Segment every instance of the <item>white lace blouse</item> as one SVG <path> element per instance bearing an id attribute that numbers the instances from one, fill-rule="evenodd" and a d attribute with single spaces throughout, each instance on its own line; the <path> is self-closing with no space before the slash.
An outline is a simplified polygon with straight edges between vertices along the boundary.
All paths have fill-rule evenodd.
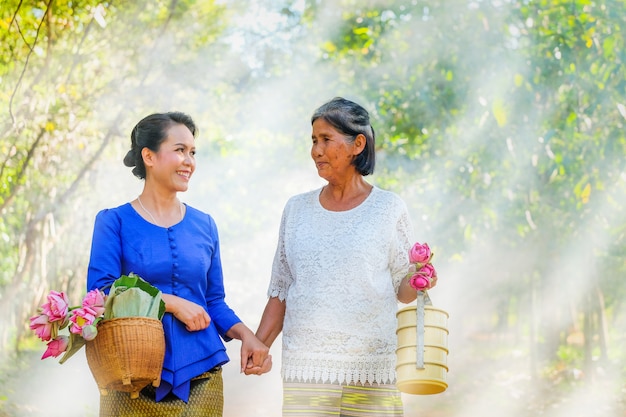
<path id="1" fill-rule="evenodd" d="M 408 251 L 412 243 L 410 239 L 412 228 L 406 205 L 396 194 L 374 187 L 367 200 L 351 210 L 338 212 L 325 210 L 319 202 L 320 189 L 294 196 L 286 204 L 283 213 L 268 295 L 287 302 L 283 329 L 282 374 L 284 380 L 290 381 L 350 384 L 365 383 L 391 383 L 395 382 L 396 314 L 398 307 L 396 295 L 401 280 L 408 271 Z"/>

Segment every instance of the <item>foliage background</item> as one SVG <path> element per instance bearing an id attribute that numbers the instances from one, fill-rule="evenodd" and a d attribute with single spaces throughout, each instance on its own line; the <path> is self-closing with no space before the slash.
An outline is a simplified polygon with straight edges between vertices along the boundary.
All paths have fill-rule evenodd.
<path id="1" fill-rule="evenodd" d="M 176 109 L 190 113 L 200 125 L 199 166 L 185 201 L 213 214 L 220 226 L 229 302 L 254 329 L 262 310 L 281 208 L 290 195 L 321 185 L 308 159 L 309 118 L 313 109 L 336 94 L 355 99 L 371 111 L 378 139 L 379 163 L 372 182 L 403 195 L 412 212 L 417 240 L 430 242 L 441 281 L 432 295 L 436 305 L 451 312 L 449 390 L 435 397 L 405 397 L 406 415 L 455 416 L 625 416 L 624 338 L 626 154 L 625 2 L 621 0 L 482 1 L 458 0 L 260 0 L 251 2 L 194 0 L 121 1 L 5 0 L 0 7 L 0 286 L 0 345 L 1 349 L 0 412 L 6 415 L 49 415 L 47 395 L 30 396 L 38 376 L 85 378 L 84 362 L 62 368 L 37 360 L 43 347 L 32 340 L 26 322 L 49 289 L 66 290 L 75 300 L 82 294 L 93 217 L 99 209 L 124 203 L 141 191 L 141 185 L 121 164 L 132 125 L 149 112 Z M 263 380 L 243 378 L 233 371 L 226 375 L 227 415 L 277 415 L 280 403 L 279 340 L 273 350 L 276 371 Z M 94 387 L 85 382 L 84 402 L 73 415 L 94 414 Z M 237 358 L 237 345 L 230 344 L 231 357 Z"/>

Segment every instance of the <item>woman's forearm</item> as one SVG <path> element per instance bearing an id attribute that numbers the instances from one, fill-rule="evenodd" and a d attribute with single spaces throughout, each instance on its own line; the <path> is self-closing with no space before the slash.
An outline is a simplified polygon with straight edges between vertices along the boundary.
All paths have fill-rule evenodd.
<path id="1" fill-rule="evenodd" d="M 261 321 L 256 334 L 257 338 L 263 342 L 266 346 L 270 347 L 282 330 L 285 313 L 286 305 L 285 301 L 281 301 L 276 297 L 270 297 L 263 313 Z"/>

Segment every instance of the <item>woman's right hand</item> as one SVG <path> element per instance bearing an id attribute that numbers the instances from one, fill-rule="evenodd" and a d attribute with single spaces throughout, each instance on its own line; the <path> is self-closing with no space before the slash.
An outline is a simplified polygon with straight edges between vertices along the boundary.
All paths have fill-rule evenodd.
<path id="1" fill-rule="evenodd" d="M 195 331 L 202 330 L 208 327 L 211 321 L 211 319 L 207 312 L 199 305 L 183 298 L 169 294 L 162 294 L 163 301 L 165 302 L 166 308 L 166 312 L 172 313 L 177 319 L 184 323 L 188 331 Z"/>
<path id="2" fill-rule="evenodd" d="M 255 366 L 253 363 L 252 358 L 249 359 L 245 368 L 243 371 L 246 375 L 261 375 L 268 372 L 272 369 L 272 356 L 268 355 L 263 362 L 261 366 Z"/>

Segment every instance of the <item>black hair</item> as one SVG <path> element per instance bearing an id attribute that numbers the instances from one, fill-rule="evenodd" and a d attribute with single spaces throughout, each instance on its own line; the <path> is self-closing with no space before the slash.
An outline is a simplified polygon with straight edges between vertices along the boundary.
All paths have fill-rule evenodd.
<path id="1" fill-rule="evenodd" d="M 336 97 L 319 107 L 314 113 L 311 119 L 311 125 L 318 119 L 322 119 L 330 124 L 341 133 L 349 137 L 352 143 L 359 134 L 365 135 L 366 143 L 362 152 L 353 159 L 352 163 L 360 174 L 364 176 L 374 173 L 375 164 L 375 133 L 373 128 L 370 123 L 369 113 L 360 105 L 352 101 L 340 97 Z"/>
<path id="2" fill-rule="evenodd" d="M 147 116 L 137 123 L 131 133 L 131 148 L 123 159 L 125 166 L 134 167 L 132 173 L 137 177 L 144 180 L 146 176 L 146 170 L 141 152 L 143 148 L 148 148 L 157 153 L 161 144 L 167 137 L 167 131 L 172 125 L 179 124 L 185 125 L 191 132 L 195 139 L 197 131 L 196 125 L 190 116 L 181 112 L 168 112 L 164 113 L 156 113 Z"/>

